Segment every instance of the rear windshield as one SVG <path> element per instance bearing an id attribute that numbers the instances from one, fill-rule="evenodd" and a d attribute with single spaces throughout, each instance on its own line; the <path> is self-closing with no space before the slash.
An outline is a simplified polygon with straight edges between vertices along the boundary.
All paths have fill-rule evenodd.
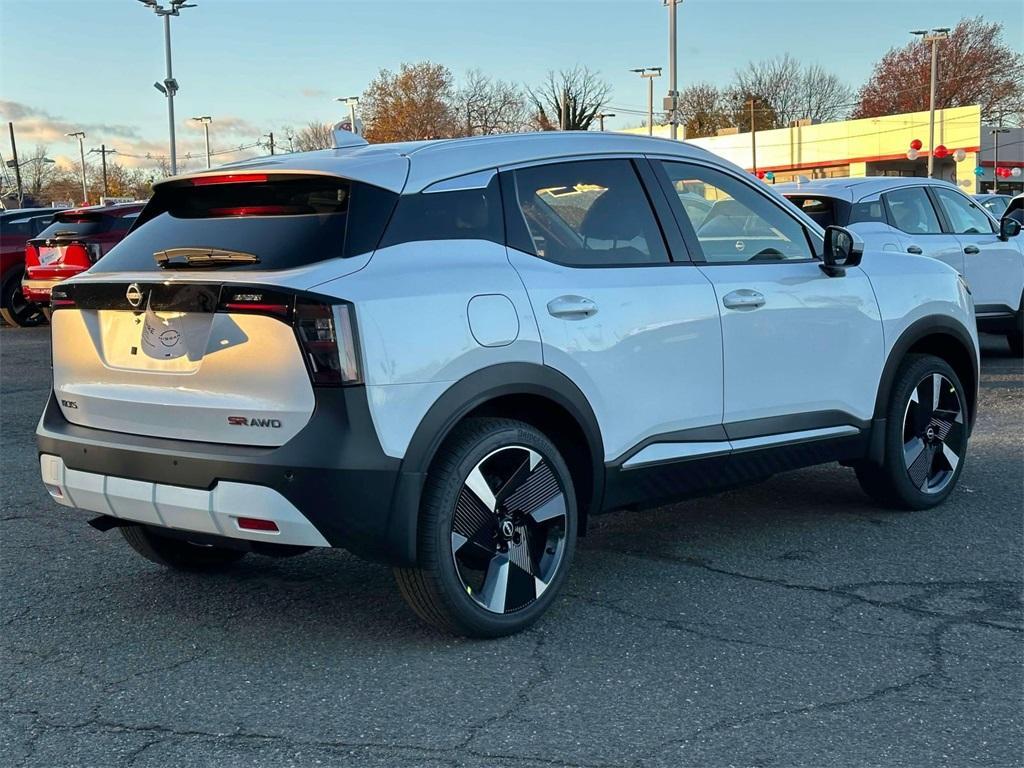
<path id="1" fill-rule="evenodd" d="M 38 239 L 71 239 L 94 235 L 102 233 L 109 229 L 112 219 L 101 214 L 58 214 L 50 225 L 39 234 Z"/>
<path id="2" fill-rule="evenodd" d="M 369 185 L 326 176 L 255 176 L 255 181 L 238 182 L 238 177 L 208 177 L 211 181 L 184 181 L 161 186 L 140 216 L 134 230 L 94 266 L 92 272 L 138 271 L 197 268 L 179 260 L 169 267 L 159 267 L 153 254 L 176 249 L 213 250 L 249 254 L 257 260 L 231 264 L 220 262 L 205 268 L 241 270 L 270 270 L 291 268 L 333 258 L 359 255 L 375 248 L 394 207 L 397 195 Z"/>
<path id="3" fill-rule="evenodd" d="M 824 197 L 798 196 L 787 195 L 787 198 L 810 218 L 823 228 L 834 225 L 845 226 L 848 222 L 846 218 L 846 206 L 833 198 Z"/>

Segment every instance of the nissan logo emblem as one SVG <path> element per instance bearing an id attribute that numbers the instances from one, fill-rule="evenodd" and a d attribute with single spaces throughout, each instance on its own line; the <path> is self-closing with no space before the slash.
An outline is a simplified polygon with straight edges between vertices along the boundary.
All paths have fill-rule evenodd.
<path id="1" fill-rule="evenodd" d="M 132 307 L 135 308 L 139 307 L 142 303 L 143 297 L 142 291 L 137 283 L 131 283 L 128 287 L 125 295 L 127 300 Z"/>

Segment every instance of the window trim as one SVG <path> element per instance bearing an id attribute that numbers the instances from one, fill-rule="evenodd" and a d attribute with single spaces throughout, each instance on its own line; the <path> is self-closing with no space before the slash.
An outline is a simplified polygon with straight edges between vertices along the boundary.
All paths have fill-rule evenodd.
<path id="1" fill-rule="evenodd" d="M 601 153 L 556 157 L 501 166 L 498 171 L 505 227 L 505 245 L 547 263 L 570 269 L 585 269 L 661 268 L 682 265 L 693 265 L 690 261 L 675 260 L 671 232 L 661 218 L 655 196 L 649 187 L 641 170 L 641 163 L 646 159 L 641 153 Z M 539 256 L 533 248 L 527 252 L 512 242 L 513 230 L 521 238 L 525 232 L 526 239 L 532 243 L 532 237 L 518 202 L 518 193 L 515 171 L 549 165 L 561 165 L 580 162 L 609 161 L 607 160 L 625 160 L 630 166 L 643 193 L 651 214 L 658 229 L 666 255 L 666 260 L 642 263 L 630 262 L 612 262 L 596 264 L 570 264 Z M 681 238 L 677 241 L 677 247 L 687 248 Z"/>
<path id="2" fill-rule="evenodd" d="M 755 193 L 765 198 L 767 202 L 775 204 L 779 211 L 793 220 L 802 229 L 810 257 L 805 259 L 786 259 L 779 261 L 754 261 L 746 260 L 709 262 L 705 257 L 702 247 L 691 222 L 688 217 L 682 215 L 675 205 L 670 204 L 671 211 L 694 264 L 701 267 L 751 265 L 766 266 L 780 266 L 788 264 L 821 263 L 822 259 L 818 253 L 811 235 L 812 231 L 804 221 L 795 213 L 798 209 L 786 200 L 786 205 L 779 205 L 776 200 L 749 180 L 729 169 L 701 159 L 694 159 L 668 155 L 652 155 L 647 156 L 661 185 L 663 193 L 670 202 L 671 196 L 676 194 L 663 163 L 670 162 L 706 168 L 720 173 L 746 186 Z M 681 202 L 678 208 L 682 208 Z"/>

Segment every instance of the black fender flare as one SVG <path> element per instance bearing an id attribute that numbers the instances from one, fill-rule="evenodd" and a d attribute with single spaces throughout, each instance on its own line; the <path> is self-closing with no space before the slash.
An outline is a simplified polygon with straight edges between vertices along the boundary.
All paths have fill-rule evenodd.
<path id="1" fill-rule="evenodd" d="M 568 413 L 576 422 L 585 436 L 593 467 L 593 485 L 590 509 L 600 509 L 604 486 L 604 451 L 599 425 L 588 400 L 576 384 L 563 374 L 542 364 L 513 362 L 499 364 L 478 370 L 452 384 L 430 407 L 413 434 L 402 462 L 398 481 L 392 500 L 388 526 L 389 549 L 399 563 L 411 565 L 416 563 L 417 533 L 420 499 L 427 472 L 439 448 L 455 426 L 469 413 L 490 401 L 507 395 L 533 395 L 548 399 Z"/>
<path id="2" fill-rule="evenodd" d="M 978 388 L 980 376 L 977 349 L 969 331 L 964 325 L 953 318 L 941 315 L 929 315 L 913 322 L 900 334 L 890 351 L 884 365 L 876 397 L 871 444 L 871 458 L 880 462 L 883 452 L 885 424 L 891 390 L 898 370 L 907 353 L 916 344 L 929 336 L 946 335 L 956 340 L 970 359 L 972 380 L 961 382 L 968 390 L 969 406 L 969 429 L 973 428 L 976 414 Z"/>

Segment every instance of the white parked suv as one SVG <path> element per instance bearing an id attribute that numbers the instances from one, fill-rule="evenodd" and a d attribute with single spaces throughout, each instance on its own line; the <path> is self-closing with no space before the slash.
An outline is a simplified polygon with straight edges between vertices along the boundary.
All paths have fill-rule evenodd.
<path id="1" fill-rule="evenodd" d="M 822 226 L 835 225 L 846 227 L 862 238 L 866 249 L 924 255 L 944 261 L 967 278 L 974 298 L 979 331 L 1006 335 L 1012 352 L 1018 356 L 1024 355 L 1024 237 L 1020 237 L 1020 222 L 1004 216 L 1002 222 L 978 199 L 967 196 L 950 182 L 920 178 L 871 177 L 820 180 L 776 185 L 777 189 Z"/>
<path id="2" fill-rule="evenodd" d="M 60 504 L 98 512 L 97 528 L 117 527 L 139 554 L 168 567 L 201 569 L 226 566 L 249 552 L 288 556 L 312 547 L 338 547 L 394 566 L 402 593 L 422 618 L 450 631 L 477 636 L 505 635 L 529 625 L 555 601 L 589 516 L 611 509 L 648 505 L 764 478 L 787 469 L 836 460 L 854 468 L 865 490 L 885 505 L 922 510 L 949 496 L 963 467 L 976 406 L 978 351 L 971 296 L 954 269 L 936 260 L 862 251 L 844 228 L 824 230 L 750 175 L 688 144 L 628 135 L 561 132 L 333 149 L 266 158 L 162 181 L 129 236 L 88 271 L 53 290 L 53 391 L 37 430 L 42 478 Z"/>

